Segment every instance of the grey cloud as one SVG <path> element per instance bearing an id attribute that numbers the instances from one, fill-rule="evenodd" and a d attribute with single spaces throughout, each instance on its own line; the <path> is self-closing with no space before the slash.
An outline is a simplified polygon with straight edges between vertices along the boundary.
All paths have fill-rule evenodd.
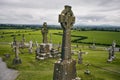
<path id="1" fill-rule="evenodd" d="M 120 6 L 120 0 L 0 0 L 0 23 L 6 22 L 11 23 L 15 22 L 18 23 L 40 23 L 40 24 L 45 21 L 51 24 L 58 24 L 58 15 L 63 9 L 65 4 L 66 5 L 71 5 L 73 9 L 75 15 L 77 19 L 77 22 L 75 23 L 79 23 L 79 21 L 82 21 L 86 23 L 87 25 L 89 20 L 95 22 L 93 23 L 105 22 L 103 23 L 107 22 L 111 24 L 117 23 L 120 24 L 118 21 L 120 21 L 120 18 L 115 16 L 119 16 L 120 9 L 119 4 Z"/>

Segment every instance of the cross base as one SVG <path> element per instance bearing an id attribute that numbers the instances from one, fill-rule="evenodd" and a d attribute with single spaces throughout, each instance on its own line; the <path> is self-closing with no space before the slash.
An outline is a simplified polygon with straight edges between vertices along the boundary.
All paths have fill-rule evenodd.
<path id="1" fill-rule="evenodd" d="M 13 60 L 13 64 L 21 64 L 22 62 L 20 58 L 14 58 Z"/>
<path id="2" fill-rule="evenodd" d="M 77 80 L 75 79 L 76 77 L 76 61 L 71 59 L 69 60 L 64 60 L 61 62 L 59 61 L 55 63 L 54 68 L 54 73 L 53 80 Z"/>

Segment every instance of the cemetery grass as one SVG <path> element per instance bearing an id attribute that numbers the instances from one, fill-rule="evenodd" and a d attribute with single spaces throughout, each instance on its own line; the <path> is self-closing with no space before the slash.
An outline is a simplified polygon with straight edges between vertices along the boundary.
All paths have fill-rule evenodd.
<path id="1" fill-rule="evenodd" d="M 106 62 L 108 57 L 108 52 L 102 49 L 91 50 L 86 46 L 88 46 L 87 44 L 83 46 L 85 47 L 81 50 L 89 53 L 87 54 L 83 54 L 83 64 L 78 64 L 76 65 L 77 71 L 77 76 L 81 77 L 82 79 L 83 80 L 119 80 L 120 78 L 120 52 L 117 52 L 116 54 L 116 58 L 113 62 L 109 63 Z M 0 55 L 7 64 L 9 68 L 15 69 L 19 71 L 19 75 L 16 80 L 52 80 L 54 68 L 54 62 L 58 60 L 58 58 L 52 58 L 44 60 L 45 61 L 40 60 L 36 60 L 35 57 L 35 46 L 34 49 L 34 53 L 30 54 L 28 53 L 28 49 L 22 49 L 19 51 L 24 52 L 24 54 L 20 53 L 19 57 L 22 59 L 22 64 L 16 65 L 12 65 L 12 61 L 14 57 L 14 54 L 11 48 L 10 44 L 0 44 Z M 8 42 L 8 43 L 12 41 L 12 39 L 11 35 L 17 35 L 17 40 L 21 41 L 21 35 L 24 34 L 25 34 L 26 42 L 27 42 L 32 39 L 34 43 L 37 40 L 40 44 L 41 40 L 42 42 L 41 37 L 42 39 L 40 31 L 30 30 L 3 30 L 0 33 L 0 34 L 4 36 L 4 40 L 3 38 L 0 38 L 0 42 Z M 72 34 L 75 35 L 79 35 L 88 36 L 88 38 L 90 41 L 88 42 L 92 42 L 93 36 L 97 37 L 95 38 L 96 42 L 102 43 L 105 42 L 101 40 L 97 40 L 99 39 L 97 35 L 97 33 L 102 36 L 103 34 L 103 38 L 99 38 L 104 40 L 106 39 L 108 40 L 107 44 L 111 44 L 113 39 L 110 37 L 113 37 L 119 42 L 119 41 L 118 37 L 114 37 L 118 35 L 119 36 L 120 32 L 118 33 L 114 32 L 110 32 L 110 33 L 115 35 L 115 36 L 110 36 L 108 32 L 94 31 L 95 35 L 92 34 L 92 31 L 88 31 L 88 34 L 84 32 L 72 31 Z M 60 42 L 61 42 L 62 37 L 59 35 L 54 35 L 54 33 L 60 33 L 63 31 L 59 30 L 50 30 L 49 33 L 51 32 L 53 35 L 52 34 L 52 39 L 53 43 L 57 44 Z M 84 72 L 86 69 L 88 69 L 92 72 L 88 75 L 84 74 Z M 4 55 L 6 53 L 12 54 L 11 55 L 11 57 L 7 59 L 6 59 Z M 76 54 L 72 56 L 72 57 L 77 60 L 78 57 L 76 56 L 79 54 Z M 9 34 L 3 33 L 5 34 L 1 33 L 2 32 L 14 32 L 12 33 L 7 33 Z M 81 47 L 84 45 L 79 43 L 79 46 Z M 72 37 L 72 40 L 76 39 L 76 37 Z M 79 50 L 79 48 L 75 48 L 74 50 Z M 74 45 L 75 47 L 76 43 L 75 43 L 71 45 Z M 89 64 L 88 68 L 87 68 L 87 64 Z M 89 39 L 89 37 L 90 37 L 92 38 Z M 18 33 L 15 32 L 18 31 Z M 101 32 L 101 34 L 99 33 Z M 114 34 L 118 34 L 116 35 Z M 108 38 L 107 36 L 108 34 Z M 105 35 L 105 39 L 104 37 Z M 49 35 L 48 36 L 49 38 Z"/>

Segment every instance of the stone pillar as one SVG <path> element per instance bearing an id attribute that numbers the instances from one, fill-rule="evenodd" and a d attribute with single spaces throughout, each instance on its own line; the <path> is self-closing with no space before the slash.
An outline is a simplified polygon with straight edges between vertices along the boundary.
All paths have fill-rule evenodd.
<path id="1" fill-rule="evenodd" d="M 63 29 L 63 32 L 62 45 L 61 60 L 55 63 L 54 68 L 54 73 L 53 80 L 72 80 L 76 78 L 76 61 L 72 59 L 71 58 L 71 28 L 73 25 L 75 21 L 75 18 L 73 13 L 71 9 L 71 6 L 66 5 L 65 8 L 59 16 L 59 21 Z"/>
<path id="2" fill-rule="evenodd" d="M 43 39 L 43 41 L 42 39 L 43 43 L 48 43 L 47 36 L 48 32 L 47 25 L 46 21 L 45 23 L 44 21 L 43 26 L 41 30 L 42 35 Z"/>
<path id="3" fill-rule="evenodd" d="M 13 48 L 16 46 L 16 41 L 17 43 L 16 38 L 14 35 L 13 40 L 13 46 L 12 44 Z"/>
<path id="4" fill-rule="evenodd" d="M 107 62 L 111 62 L 112 60 L 112 54 L 113 50 L 111 45 L 110 48 L 108 50 L 109 54 Z"/>
<path id="5" fill-rule="evenodd" d="M 18 42 L 16 42 L 16 46 L 14 48 L 15 54 L 15 58 L 13 60 L 13 64 L 21 64 L 22 63 L 20 58 L 19 57 L 19 46 Z"/>
<path id="6" fill-rule="evenodd" d="M 82 64 L 82 59 L 83 61 L 82 56 L 83 52 L 80 50 L 78 54 L 78 64 Z"/>
<path id="7" fill-rule="evenodd" d="M 113 41 L 112 46 L 112 56 L 111 54 L 113 60 L 115 57 L 115 49 L 116 45 L 115 41 Z"/>
<path id="8" fill-rule="evenodd" d="M 32 50 L 33 44 L 32 40 L 30 40 L 29 45 L 29 53 L 32 53 Z"/>

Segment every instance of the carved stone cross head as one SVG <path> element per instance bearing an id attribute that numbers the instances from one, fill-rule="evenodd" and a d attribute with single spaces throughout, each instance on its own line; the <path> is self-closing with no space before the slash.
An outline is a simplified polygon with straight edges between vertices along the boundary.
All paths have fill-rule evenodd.
<path id="1" fill-rule="evenodd" d="M 73 25 L 75 21 L 75 18 L 73 13 L 71 9 L 71 6 L 66 5 L 64 10 L 63 10 L 59 16 L 59 22 L 60 22 L 63 29 L 70 29 Z"/>

